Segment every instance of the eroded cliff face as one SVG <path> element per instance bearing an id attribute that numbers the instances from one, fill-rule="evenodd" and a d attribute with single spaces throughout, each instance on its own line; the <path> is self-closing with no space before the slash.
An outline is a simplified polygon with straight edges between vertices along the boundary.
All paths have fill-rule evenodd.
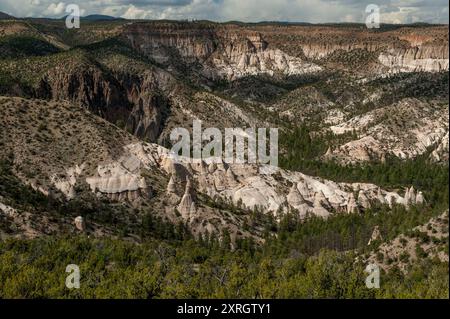
<path id="1" fill-rule="evenodd" d="M 202 75 L 214 80 L 222 78 L 232 80 L 246 76 L 263 74 L 288 76 L 322 71 L 320 67 L 296 57 L 290 56 L 281 50 L 268 48 L 268 44 L 260 33 L 236 27 L 229 27 L 213 25 L 179 24 L 160 24 L 156 25 L 148 24 L 132 24 L 125 27 L 122 35 L 132 47 L 147 55 L 160 63 L 170 63 L 172 59 L 182 58 L 186 63 L 197 64 Z"/>
<path id="2" fill-rule="evenodd" d="M 353 43 L 323 43 L 325 44 L 310 43 L 300 44 L 300 48 L 306 57 L 313 60 L 319 60 L 327 57 L 337 51 L 343 51 L 364 50 L 370 52 L 377 52 L 380 63 L 392 69 L 396 68 L 400 71 L 410 72 L 419 71 L 437 72 L 448 69 L 448 44 L 438 44 L 428 43 L 412 44 L 401 40 L 397 43 L 393 43 L 385 42 L 380 39 L 378 42 L 373 39 L 361 39 L 361 42 Z"/>
<path id="3" fill-rule="evenodd" d="M 303 56 L 313 61 L 325 59 L 337 51 L 351 52 L 357 50 L 363 50 L 377 54 L 380 65 L 379 72 L 415 72 L 419 71 L 436 72 L 448 70 L 448 28 L 444 26 L 437 26 L 421 28 L 414 28 L 408 27 L 391 30 L 369 30 L 364 27 L 337 28 L 324 26 L 294 26 L 292 27 L 281 27 L 277 28 L 263 27 L 258 28 L 262 35 L 270 45 L 281 49 L 289 54 L 297 56 Z"/>
<path id="4" fill-rule="evenodd" d="M 116 46 L 101 42 L 85 50 L 77 48 L 65 56 L 59 53 L 59 63 L 46 58 L 29 68 L 39 80 L 31 95 L 38 98 L 75 101 L 87 107 L 94 113 L 148 141 L 158 142 L 167 137 L 165 129 L 171 113 L 180 117 L 171 122 L 186 123 L 180 118 L 204 117 L 208 101 L 192 99 L 193 94 L 188 87 L 191 83 L 208 90 L 225 80 L 237 83 L 242 79 L 262 77 L 283 80 L 302 75 L 318 76 L 334 70 L 336 65 L 343 64 L 344 70 L 367 76 L 379 76 L 388 73 L 429 71 L 436 72 L 448 70 L 448 31 L 442 27 L 401 28 L 390 31 L 369 31 L 365 28 L 353 27 L 300 26 L 276 27 L 224 25 L 211 23 L 151 22 L 135 22 L 122 25 L 113 33 Z M 143 63 L 137 52 L 148 58 L 144 67 L 127 69 L 127 64 Z M 14 95 L 25 96 L 28 90 L 14 84 L 11 89 Z M 255 89 L 262 91 L 256 81 Z M 245 120 L 253 126 L 256 121 Z M 217 125 L 212 118 L 211 125 Z M 128 54 L 128 60 L 122 60 Z M 158 62 L 157 68 L 152 62 Z M 355 56 L 359 63 L 354 63 Z"/>
<path id="5" fill-rule="evenodd" d="M 173 48 L 181 57 L 185 58 L 205 60 L 216 50 L 217 46 L 214 28 L 210 27 L 198 27 L 194 26 L 188 27 L 184 24 L 172 23 L 153 25 L 155 24 L 137 23 L 126 25 L 121 35 L 127 39 L 132 47 L 144 53 L 148 54 L 156 60 L 160 62 L 164 62 L 169 58 L 166 54 L 168 49 Z"/>
<path id="6" fill-rule="evenodd" d="M 380 53 L 378 59 L 381 64 L 388 67 L 391 72 L 418 72 L 420 71 L 435 72 L 445 71 L 449 69 L 449 60 L 448 53 L 449 49 L 448 45 L 442 44 L 440 45 L 426 43 L 399 49 L 392 48 Z"/>
<path id="7" fill-rule="evenodd" d="M 429 105 L 416 99 L 404 99 L 395 104 L 368 112 L 363 115 L 359 115 L 329 128 L 337 135 L 353 131 L 357 133 L 357 138 L 326 152 L 325 158 L 338 160 L 345 163 L 374 161 L 382 161 L 389 155 L 404 159 L 414 158 L 427 152 L 430 148 L 434 150 L 431 159 L 438 162 L 448 157 L 448 132 L 449 128 L 448 117 L 448 105 Z"/>
<path id="8" fill-rule="evenodd" d="M 77 63 L 73 65 L 63 65 L 57 66 L 49 70 L 41 79 L 35 93 L 37 97 L 58 100 L 70 100 L 81 104 L 87 107 L 94 113 L 103 117 L 111 122 L 115 123 L 119 120 L 125 120 L 132 107 L 131 103 L 126 98 L 126 90 L 112 77 L 107 75 L 100 69 L 88 64 L 81 63 Z"/>
<path id="9" fill-rule="evenodd" d="M 68 63 L 56 65 L 45 72 L 39 81 L 37 86 L 32 93 L 34 97 L 56 100 L 67 100 L 76 102 L 86 107 L 92 112 L 119 126 L 128 130 L 140 138 L 150 141 L 156 141 L 160 133 L 165 119 L 165 115 L 170 107 L 170 102 L 167 97 L 168 92 L 162 92 L 169 85 L 170 77 L 166 72 L 156 69 L 146 71 L 140 74 L 128 74 L 106 69 L 78 57 L 71 59 Z"/>
<path id="10" fill-rule="evenodd" d="M 407 189 L 403 197 L 397 193 L 384 190 L 373 184 L 359 183 L 338 183 L 320 178 L 267 166 L 244 164 L 228 164 L 221 161 L 212 162 L 207 160 L 195 163 L 185 158 L 174 158 L 167 149 L 155 144 L 138 143 L 125 146 L 126 153 L 132 161 L 147 169 L 157 169 L 170 178 L 166 188 L 166 195 L 171 204 L 178 209 L 185 222 L 195 224 L 198 218 L 205 220 L 216 217 L 217 213 L 201 205 L 201 201 L 196 199 L 196 194 L 203 194 L 216 200 L 229 201 L 233 205 L 246 207 L 253 210 L 258 209 L 263 212 L 277 215 L 288 212 L 296 212 L 300 218 L 305 218 L 310 215 L 314 215 L 326 218 L 336 213 L 354 213 L 362 211 L 371 207 L 375 204 L 400 205 L 422 204 L 425 200 L 422 193 L 418 192 L 413 188 Z"/>

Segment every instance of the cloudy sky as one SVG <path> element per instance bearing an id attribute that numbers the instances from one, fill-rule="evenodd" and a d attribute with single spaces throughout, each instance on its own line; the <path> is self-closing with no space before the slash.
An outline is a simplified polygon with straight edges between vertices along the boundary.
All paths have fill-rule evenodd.
<path id="1" fill-rule="evenodd" d="M 95 14 L 102 14 L 133 19 L 205 19 L 217 21 L 223 21 L 238 20 L 247 22 L 268 21 L 282 21 L 318 23 L 325 22 L 364 22 L 366 16 L 365 9 L 368 4 L 377 4 L 381 10 L 381 23 L 412 23 L 417 22 L 440 23 L 448 24 L 449 6 L 449 0 L 62 0 L 0 0 L 0 11 L 19 17 L 60 17 L 65 15 L 66 5 L 75 4 L 79 5 L 82 15 Z"/>

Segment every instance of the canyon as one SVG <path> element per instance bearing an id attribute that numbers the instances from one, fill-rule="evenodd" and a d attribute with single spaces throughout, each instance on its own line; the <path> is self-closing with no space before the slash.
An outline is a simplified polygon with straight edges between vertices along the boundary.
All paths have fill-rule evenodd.
<path id="1" fill-rule="evenodd" d="M 224 24 L 210 22 L 140 21 L 125 20 L 87 23 L 85 28 L 64 33 L 61 21 L 8 19 L 0 21 L 0 85 L 2 159 L 9 162 L 14 178 L 39 193 L 68 205 L 79 200 L 114 207 L 113 221 L 133 226 L 151 206 L 154 214 L 175 225 L 184 224 L 198 237 L 211 233 L 222 234 L 226 229 L 235 243 L 238 238 L 252 238 L 258 242 L 264 242 L 262 219 L 272 215 L 278 222 L 287 214 L 294 214 L 303 221 L 313 216 L 330 218 L 338 214 L 359 214 L 376 207 L 420 207 L 430 202 L 425 191 L 410 184 L 385 188 L 374 183 L 337 181 L 285 167 L 279 168 L 266 165 L 190 162 L 183 158 L 176 160 L 170 156 L 170 132 L 179 126 L 192 132 L 192 121 L 201 120 L 206 127 L 231 128 L 279 127 L 282 135 L 290 136 L 297 125 L 310 125 L 310 133 L 300 139 L 327 137 L 327 148 L 315 154 L 314 161 L 343 165 L 384 163 L 392 157 L 404 161 L 425 157 L 428 164 L 448 165 L 448 30 L 446 26 L 387 26 L 379 30 L 368 30 L 361 26 L 342 25 Z M 112 233 L 114 227 L 90 216 L 67 216 L 56 223 L 45 210 L 39 217 L 41 221 L 33 223 L 29 207 L 14 207 L 15 201 L 2 195 L 1 205 L 2 217 L 8 220 L 8 230 L 18 236 L 33 237 L 70 228 L 75 218 L 79 217 L 76 229 L 100 236 Z M 293 151 L 280 138 L 280 157 Z M 23 226 L 27 231 L 12 231 Z"/>

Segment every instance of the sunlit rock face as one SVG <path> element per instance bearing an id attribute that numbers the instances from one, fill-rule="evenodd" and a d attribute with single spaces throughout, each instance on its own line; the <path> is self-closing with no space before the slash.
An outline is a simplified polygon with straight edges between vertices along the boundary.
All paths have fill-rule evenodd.
<path id="1" fill-rule="evenodd" d="M 388 156 L 393 156 L 403 159 L 410 159 L 426 153 L 430 148 L 434 149 L 429 158 L 435 162 L 443 162 L 448 160 L 448 134 L 449 130 L 448 111 L 448 105 L 435 105 L 411 98 L 407 98 L 391 105 L 373 110 L 329 127 L 337 135 L 353 131 L 357 133 L 357 138 L 328 151 L 324 157 L 328 159 L 335 159 L 344 163 L 376 161 L 383 161 Z"/>
<path id="2" fill-rule="evenodd" d="M 112 200 L 121 201 L 125 200 L 132 201 L 142 196 L 149 196 L 149 191 L 145 179 L 140 174 L 140 166 L 141 164 L 138 158 L 131 156 L 122 158 L 118 161 L 105 165 L 98 165 L 97 174 L 98 175 L 86 178 L 86 182 L 90 185 L 92 192 L 102 194 L 106 196 Z"/>
<path id="3" fill-rule="evenodd" d="M 380 63 L 389 68 L 390 72 L 437 72 L 445 71 L 449 69 L 449 59 L 423 58 L 415 58 L 413 53 L 408 54 L 408 52 L 402 53 L 393 52 L 391 53 L 386 53 L 380 54 L 379 59 Z"/>
<path id="4" fill-rule="evenodd" d="M 383 190 L 376 185 L 363 183 L 339 183 L 310 176 L 297 172 L 288 171 L 269 166 L 249 164 L 229 164 L 222 162 L 208 165 L 204 162 L 192 163 L 186 158 L 173 158 L 167 149 L 154 144 L 137 143 L 128 145 L 127 149 L 133 158 L 138 159 L 142 166 L 147 168 L 156 167 L 169 177 L 166 192 L 178 196 L 178 209 L 184 219 L 189 220 L 195 217 L 197 210 L 195 202 L 195 193 L 205 194 L 212 198 L 230 200 L 235 204 L 277 215 L 289 211 L 296 212 L 303 218 L 309 215 L 317 215 L 325 218 L 335 213 L 355 213 L 369 208 L 376 204 L 398 204 L 407 206 L 417 202 L 415 191 L 408 190 L 404 198 L 395 192 L 390 192 Z M 176 181 L 185 185 L 183 194 L 175 188 Z"/>
<path id="5" fill-rule="evenodd" d="M 355 52 L 364 52 L 369 53 L 367 56 L 375 59 L 369 59 L 363 63 L 366 72 L 386 73 L 409 72 L 438 72 L 448 70 L 449 66 L 448 28 L 444 26 L 432 26 L 420 29 L 407 27 L 391 29 L 380 32 L 374 32 L 366 28 L 357 27 L 351 28 L 335 28 L 328 26 L 293 26 L 275 29 L 268 27 L 262 27 L 258 29 L 270 47 L 277 46 L 288 54 L 295 55 L 300 51 L 303 57 L 312 61 L 324 61 L 338 53 L 343 53 L 342 57 L 349 56 Z"/>
<path id="6" fill-rule="evenodd" d="M 124 29 L 123 36 L 134 48 L 148 55 L 162 63 L 168 62 L 170 56 L 169 52 L 177 54 L 187 63 L 202 63 L 202 74 L 212 79 L 224 78 L 228 80 L 233 80 L 247 76 L 265 74 L 271 76 L 277 75 L 286 76 L 298 75 L 318 72 L 323 69 L 315 64 L 287 54 L 279 49 L 270 49 L 260 33 L 243 29 L 222 26 L 218 27 L 211 25 L 203 27 L 179 24 L 153 26 L 142 24 L 133 24 Z"/>

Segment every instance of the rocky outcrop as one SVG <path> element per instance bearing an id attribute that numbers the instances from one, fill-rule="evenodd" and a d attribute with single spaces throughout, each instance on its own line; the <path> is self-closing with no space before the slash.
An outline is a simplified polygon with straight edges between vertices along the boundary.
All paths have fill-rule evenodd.
<path id="1" fill-rule="evenodd" d="M 176 162 L 171 157 L 168 150 L 158 145 L 137 143 L 126 147 L 129 152 L 141 161 L 142 165 L 160 169 L 174 181 L 187 181 L 183 196 L 177 208 L 185 220 L 190 220 L 193 215 L 198 212 L 193 194 L 192 181 L 197 185 L 196 191 L 207 195 L 212 198 L 220 198 L 225 202 L 231 199 L 233 204 L 276 214 L 281 212 L 298 211 L 300 218 L 305 218 L 309 213 L 326 218 L 331 214 L 344 212 L 355 213 L 372 207 L 373 203 L 385 204 L 389 203 L 405 204 L 405 199 L 395 192 L 385 191 L 373 184 L 347 183 L 337 183 L 305 175 L 301 173 L 288 171 L 267 166 L 261 166 L 249 164 L 227 164 L 223 163 L 206 165 L 201 163 L 190 163 L 188 159 L 178 158 Z M 169 181 L 168 187 L 173 193 L 173 183 Z M 354 192 L 358 192 L 358 200 L 353 196 Z M 292 185 L 287 188 L 286 184 Z"/>
<path id="2" fill-rule="evenodd" d="M 367 209 L 371 207 L 372 206 L 369 199 L 366 195 L 364 191 L 362 190 L 361 189 L 358 195 L 358 202 L 360 206 L 364 209 Z M 378 191 L 377 193 L 377 200 L 378 198 Z"/>
<path id="3" fill-rule="evenodd" d="M 169 195 L 171 194 L 176 195 L 176 193 L 177 191 L 175 182 L 173 176 L 171 176 L 169 182 L 167 186 L 167 194 Z"/>
<path id="4" fill-rule="evenodd" d="M 141 97 L 139 98 L 129 116 L 126 125 L 127 129 L 137 136 L 150 141 L 156 141 L 160 134 L 162 129 L 164 112 L 167 112 L 169 103 L 167 99 L 161 95 L 151 95 L 150 97 L 145 99 Z"/>
<path id="5" fill-rule="evenodd" d="M 413 186 L 410 187 L 412 188 L 407 189 L 405 193 L 404 199 L 404 203 L 408 208 L 412 205 L 416 204 L 416 194 L 415 190 Z"/>
<path id="6" fill-rule="evenodd" d="M 12 218 L 17 217 L 18 214 L 16 209 L 13 208 L 9 206 L 4 204 L 0 201 L 0 208 L 0 212 L 8 217 Z M 2 200 L 4 198 L 0 197 L 0 200 Z"/>
<path id="7" fill-rule="evenodd" d="M 86 224 L 85 219 L 81 216 L 79 216 L 75 218 L 74 223 L 77 230 L 83 232 L 86 230 Z"/>
<path id="8" fill-rule="evenodd" d="M 330 216 L 331 206 L 327 199 L 321 190 L 319 192 L 315 193 L 314 198 L 313 206 L 313 210 L 312 211 L 314 215 L 321 217 L 326 218 Z"/>
<path id="9" fill-rule="evenodd" d="M 448 162 L 449 158 L 449 132 L 447 132 L 440 142 L 437 147 L 432 153 L 430 157 L 433 162 L 441 163 Z"/>
<path id="10" fill-rule="evenodd" d="M 183 196 L 177 208 L 179 212 L 184 220 L 188 220 L 192 217 L 195 216 L 197 210 L 195 202 L 195 197 L 194 190 L 191 183 L 190 179 L 187 179 L 186 182 L 185 191 Z"/>
<path id="11" fill-rule="evenodd" d="M 349 214 L 359 213 L 359 208 L 357 203 L 353 192 L 350 192 L 348 198 L 347 203 L 347 207 L 346 212 Z"/>
<path id="12" fill-rule="evenodd" d="M 404 48 L 392 48 L 380 53 L 378 59 L 383 65 L 388 67 L 391 72 L 418 72 L 422 71 L 429 72 L 439 72 L 448 70 L 449 68 L 448 44 L 430 44 L 427 43 L 423 44 L 410 44 L 411 46 Z"/>
<path id="13" fill-rule="evenodd" d="M 227 27 L 219 27 L 212 24 L 205 25 L 176 23 L 170 24 L 160 24 L 143 23 L 139 24 L 131 24 L 125 27 L 122 36 L 132 47 L 162 63 L 173 63 L 172 59 L 180 58 L 189 64 L 201 63 L 201 73 L 211 79 L 223 78 L 233 80 L 246 76 L 263 74 L 288 76 L 312 73 L 321 71 L 320 67 L 312 63 L 304 61 L 297 57 L 290 56 L 279 49 L 269 49 L 268 44 L 258 32 L 250 31 L 243 28 Z"/>
<path id="14" fill-rule="evenodd" d="M 416 204 L 421 205 L 422 205 L 426 203 L 425 198 L 423 194 L 423 192 L 419 191 L 416 197 Z"/>
<path id="15" fill-rule="evenodd" d="M 387 200 L 386 199 L 382 194 L 382 192 L 381 188 L 378 188 L 377 195 L 377 201 L 381 204 L 388 204 Z"/>
<path id="16" fill-rule="evenodd" d="M 352 162 L 383 161 L 388 155 L 404 159 L 414 158 L 434 148 L 430 158 L 434 161 L 441 162 L 448 158 L 448 133 L 449 129 L 448 114 L 448 105 L 438 106 L 426 103 L 417 99 L 404 99 L 397 103 L 368 112 L 363 115 L 358 115 L 344 122 L 330 127 L 331 131 L 338 135 L 348 132 L 358 132 L 358 138 L 329 150 L 324 157 L 328 159 L 336 159 L 345 163 Z"/>
<path id="17" fill-rule="evenodd" d="M 120 120 L 126 122 L 128 114 L 131 110 L 132 106 L 126 98 L 126 93 L 123 87 L 112 77 L 106 74 L 100 69 L 93 64 L 85 60 L 84 56 L 75 56 L 68 58 L 64 65 L 57 65 L 47 71 L 41 79 L 35 92 L 35 95 L 40 98 L 60 100 L 70 100 L 81 104 L 87 107 L 94 113 L 114 123 Z"/>
<path id="18" fill-rule="evenodd" d="M 448 29 L 444 26 L 439 26 L 420 29 L 405 27 L 379 33 L 371 32 L 367 29 L 353 28 L 336 28 L 324 26 L 310 26 L 308 27 L 289 27 L 272 30 L 268 27 L 259 29 L 268 43 L 280 48 L 289 54 L 293 54 L 300 49 L 301 55 L 310 60 L 324 60 L 338 53 L 343 53 L 340 57 L 350 61 L 336 61 L 342 63 L 349 62 L 348 67 L 352 68 L 352 64 L 360 57 L 364 58 L 362 62 L 365 68 L 365 72 L 375 71 L 379 73 L 414 72 L 424 71 L 431 72 L 437 72 L 449 70 L 448 41 Z M 368 53 L 363 56 L 362 52 Z"/>
<path id="19" fill-rule="evenodd" d="M 390 73 L 405 72 L 436 72 L 447 71 L 449 68 L 449 59 L 434 59 L 430 58 L 420 59 L 416 59 L 410 56 L 406 53 L 402 54 L 388 53 L 383 53 L 379 55 L 378 59 L 381 64 L 388 67 Z"/>
<path id="20" fill-rule="evenodd" d="M 156 24 L 148 23 L 135 23 L 126 25 L 123 30 L 122 37 L 129 42 L 132 47 L 151 56 L 160 63 L 166 62 L 168 57 L 168 48 L 176 49 L 176 53 L 180 56 L 192 60 L 199 59 L 203 60 L 210 56 L 217 47 L 216 41 L 216 35 L 212 26 L 190 25 L 186 23 L 178 23 L 160 23 Z"/>
<path id="21" fill-rule="evenodd" d="M 296 184 L 293 184 L 286 198 L 288 205 L 298 211 L 299 214 L 301 218 L 304 218 L 311 211 L 312 207 L 312 206 L 307 203 L 303 196 L 299 191 Z"/>
<path id="22" fill-rule="evenodd" d="M 322 68 L 312 63 L 309 63 L 298 58 L 290 56 L 279 50 L 263 50 L 265 51 L 247 52 L 243 52 L 239 55 L 235 56 L 227 57 L 227 59 L 219 58 L 213 60 L 214 66 L 218 71 L 219 75 L 224 77 L 229 80 L 234 80 L 242 77 L 256 75 L 265 74 L 271 76 L 281 75 L 282 76 L 292 76 L 318 72 L 322 71 Z"/>

